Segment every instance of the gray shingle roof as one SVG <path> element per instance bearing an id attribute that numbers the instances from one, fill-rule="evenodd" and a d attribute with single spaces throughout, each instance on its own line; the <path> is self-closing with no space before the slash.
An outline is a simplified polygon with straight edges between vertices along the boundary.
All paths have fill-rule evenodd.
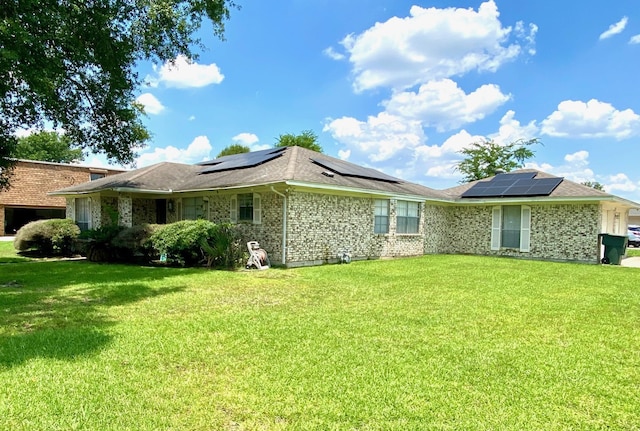
<path id="1" fill-rule="evenodd" d="M 349 189 L 407 195 L 414 195 L 432 199 L 449 200 L 449 196 L 443 192 L 397 178 L 397 182 L 383 181 L 334 173 L 332 177 L 324 174 L 328 169 L 310 160 L 337 162 L 353 167 L 360 171 L 368 169 L 300 147 L 288 147 L 278 157 L 256 166 L 208 173 L 201 173 L 209 166 L 180 164 L 166 162 L 112 176 L 98 180 L 69 187 L 55 192 L 57 194 L 73 194 L 125 189 L 133 191 L 165 193 L 223 189 L 227 188 L 293 182 L 310 186 Z M 372 174 L 379 171 L 371 171 Z"/>

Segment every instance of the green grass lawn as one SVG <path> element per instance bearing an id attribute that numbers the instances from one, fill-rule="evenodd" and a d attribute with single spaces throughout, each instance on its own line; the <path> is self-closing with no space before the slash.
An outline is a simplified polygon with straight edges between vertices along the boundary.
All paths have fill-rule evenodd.
<path id="1" fill-rule="evenodd" d="M 0 430 L 472 430 L 631 430 L 640 428 L 640 268 L 554 263 L 471 256 L 436 256 L 281 270 L 235 272 L 93 264 L 85 261 L 22 261 L 0 242 Z"/>

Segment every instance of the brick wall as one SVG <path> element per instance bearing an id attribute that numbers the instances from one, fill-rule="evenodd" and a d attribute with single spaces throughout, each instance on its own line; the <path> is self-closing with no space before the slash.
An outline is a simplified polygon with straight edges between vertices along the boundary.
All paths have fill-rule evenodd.
<path id="1" fill-rule="evenodd" d="M 493 255 L 518 257 L 535 259 L 557 260 L 596 263 L 599 258 L 598 240 L 600 208 L 598 204 L 541 204 L 537 205 L 529 205 L 531 209 L 531 225 L 530 252 L 525 252 L 509 249 L 492 251 L 490 245 L 491 240 L 492 206 L 454 206 L 446 208 L 447 215 L 442 220 L 446 220 L 445 235 L 446 241 L 440 242 L 437 248 L 440 253 Z"/>
<path id="2" fill-rule="evenodd" d="M 396 234 L 396 200 L 390 200 L 389 234 L 377 234 L 373 232 L 375 198 L 315 193 L 292 190 L 287 195 L 286 261 L 288 266 L 296 266 L 337 262 L 337 253 L 348 249 L 354 259 L 370 259 L 440 253 L 509 256 L 534 259 L 563 260 L 596 263 L 599 257 L 598 238 L 601 207 L 597 204 L 531 204 L 531 232 L 529 253 L 508 249 L 491 251 L 492 205 L 448 205 L 420 204 L 419 234 L 410 235 Z M 262 209 L 262 222 L 258 224 L 247 222 L 236 223 L 242 235 L 243 249 L 247 241 L 257 240 L 267 252 L 272 263 L 282 264 L 283 197 L 271 191 L 260 190 Z M 230 206 L 233 193 L 212 193 L 206 195 L 209 218 L 215 223 L 230 223 Z M 135 198 L 131 200 L 133 224 L 155 221 L 155 200 Z M 102 211 L 96 211 L 95 218 L 106 218 L 105 206 L 118 206 L 119 199 L 93 196 L 93 202 L 101 202 Z M 180 212 L 179 199 L 174 197 L 175 211 L 167 214 L 167 222 L 177 221 Z M 74 199 L 67 199 L 67 214 L 73 214 Z"/>

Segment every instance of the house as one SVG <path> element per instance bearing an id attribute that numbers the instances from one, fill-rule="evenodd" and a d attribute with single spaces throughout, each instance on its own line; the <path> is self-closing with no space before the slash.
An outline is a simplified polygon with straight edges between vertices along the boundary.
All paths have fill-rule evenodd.
<path id="1" fill-rule="evenodd" d="M 0 191 L 0 235 L 11 235 L 28 222 L 40 219 L 55 218 L 64 218 L 66 213 L 66 201 L 64 197 L 49 195 L 48 193 L 62 188 L 124 172 L 123 170 L 98 168 L 76 165 L 26 160 L 17 160 L 13 172 L 9 190 Z"/>
<path id="2" fill-rule="evenodd" d="M 442 253 L 465 253 L 590 262 L 598 262 L 600 255 L 598 234 L 602 232 L 618 233 L 626 228 L 628 209 L 639 206 L 633 202 L 540 172 L 523 170 L 445 190 L 436 190 L 300 147 L 284 147 L 224 157 L 195 165 L 165 162 L 87 183 L 70 186 L 52 193 L 66 198 L 67 216 L 84 228 L 95 228 L 109 221 L 108 213 L 117 212 L 120 224 L 129 226 L 144 223 L 168 223 L 183 219 L 205 218 L 217 223 L 236 222 L 246 240 L 257 240 L 269 254 L 272 263 L 295 266 L 335 262 L 338 253 L 349 251 L 354 259 L 366 259 Z M 511 192 L 507 190 L 511 185 L 520 187 Z"/>

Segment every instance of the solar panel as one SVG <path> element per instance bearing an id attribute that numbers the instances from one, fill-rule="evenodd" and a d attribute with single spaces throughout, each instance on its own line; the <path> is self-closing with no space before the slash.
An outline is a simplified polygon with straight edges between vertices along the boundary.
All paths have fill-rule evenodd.
<path id="1" fill-rule="evenodd" d="M 497 180 L 499 181 L 505 179 L 512 180 L 517 179 L 515 180 L 526 179 L 532 179 L 536 177 L 537 172 L 519 172 L 517 173 L 504 173 L 498 174 L 490 181 L 492 182 Z"/>
<path id="2" fill-rule="evenodd" d="M 201 165 L 206 167 L 200 172 L 201 174 L 253 167 L 274 159 L 281 156 L 286 147 L 280 147 L 282 148 L 264 150 L 246 153 L 224 156 L 214 160 L 200 163 Z"/>
<path id="3" fill-rule="evenodd" d="M 504 197 L 527 196 L 548 196 L 564 179 L 559 177 L 535 179 L 536 172 L 525 172 L 527 173 L 505 174 L 500 174 L 488 181 L 483 181 L 477 183 L 460 196 L 464 198 L 481 197 Z"/>
<path id="4" fill-rule="evenodd" d="M 377 180 L 395 183 L 401 182 L 396 178 L 392 177 L 374 169 L 362 167 L 351 163 L 338 160 L 316 159 L 311 159 L 312 162 L 327 169 L 343 176 L 347 176 Z"/>

